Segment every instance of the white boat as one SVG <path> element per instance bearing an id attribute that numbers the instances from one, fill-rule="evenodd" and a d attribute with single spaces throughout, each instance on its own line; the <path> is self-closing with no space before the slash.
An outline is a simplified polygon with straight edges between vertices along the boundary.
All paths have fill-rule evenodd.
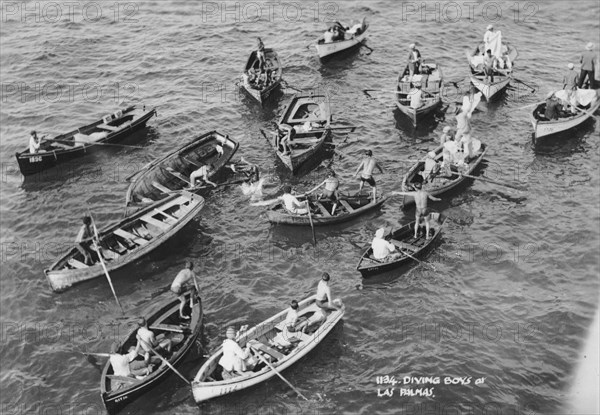
<path id="1" fill-rule="evenodd" d="M 363 18 L 355 34 L 346 33 L 346 39 L 325 43 L 323 35 L 319 38 L 315 46 L 320 59 L 328 57 L 334 54 L 348 50 L 355 47 L 363 42 L 367 36 L 367 30 L 369 26 L 366 22 L 366 18 Z"/>
<path id="2" fill-rule="evenodd" d="M 102 255 L 108 272 L 112 272 L 129 264 L 147 254 L 164 243 L 173 236 L 195 217 L 204 206 L 204 198 L 186 191 L 180 191 L 135 213 L 108 227 L 99 231 L 99 243 Z M 92 242 L 87 240 L 86 244 L 94 262 L 90 265 L 85 265 L 85 259 L 76 247 L 72 248 L 64 255 L 44 271 L 51 288 L 55 291 L 62 291 L 76 283 L 104 276 L 104 271 L 100 260 Z"/>
<path id="3" fill-rule="evenodd" d="M 240 335 L 236 342 L 242 347 L 249 345 L 266 359 L 270 361 L 271 365 L 280 372 L 288 368 L 307 354 L 318 345 L 343 317 L 345 308 L 342 304 L 340 309 L 327 313 L 326 319 L 314 332 L 307 334 L 300 332 L 291 333 L 287 336 L 283 334 L 287 310 L 282 311 Z M 268 380 L 277 375 L 272 369 L 263 363 L 256 366 L 253 370 L 224 380 L 222 376 L 222 369 L 218 362 L 222 355 L 222 348 L 219 348 L 202 366 L 192 382 L 192 391 L 194 399 L 198 403 L 234 392 L 240 391 Z M 315 303 L 315 295 L 299 302 L 299 321 L 306 318 L 310 318 L 319 308 Z M 285 349 L 277 348 L 276 343 L 286 339 L 292 340 L 291 336 L 295 337 L 297 341 Z"/>
<path id="4" fill-rule="evenodd" d="M 483 47 L 479 46 L 469 58 L 470 78 L 471 83 L 480 91 L 487 101 L 491 100 L 498 94 L 506 89 L 513 77 L 513 69 L 515 61 L 518 56 L 518 52 L 508 44 L 506 44 L 507 50 L 507 55 L 511 63 L 510 68 L 498 69 L 494 70 L 494 82 L 486 81 L 482 63 Z"/>
<path id="5" fill-rule="evenodd" d="M 553 120 L 547 120 L 543 115 L 545 111 L 545 103 L 542 103 L 536 106 L 531 115 L 531 120 L 534 130 L 534 140 L 536 141 L 541 138 L 560 133 L 576 127 L 588 120 L 600 106 L 600 99 L 598 99 L 587 109 L 581 109 L 578 113 L 568 117 L 563 117 Z"/>

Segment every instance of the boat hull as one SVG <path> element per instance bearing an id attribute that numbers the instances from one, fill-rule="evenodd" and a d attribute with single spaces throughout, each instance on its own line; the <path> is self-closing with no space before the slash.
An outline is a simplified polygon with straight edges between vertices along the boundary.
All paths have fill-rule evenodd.
<path id="1" fill-rule="evenodd" d="M 241 391 L 264 382 L 276 376 L 275 372 L 267 367 L 249 376 L 242 376 L 227 380 L 217 381 L 205 381 L 205 375 L 210 371 L 209 366 L 216 365 L 216 360 L 222 353 L 222 347 L 202 366 L 192 383 L 192 393 L 195 401 L 199 403 L 235 392 Z M 311 337 L 310 341 L 303 345 L 301 349 L 296 349 L 281 362 L 277 362 L 272 365 L 280 372 L 286 370 L 313 350 L 332 330 L 344 315 L 344 308 L 332 312 L 328 315 L 326 320 Z M 287 309 L 250 330 L 237 341 L 243 347 L 247 339 L 253 339 L 257 332 L 266 330 L 285 319 Z M 314 307 L 315 295 L 300 302 L 300 310 Z"/>
<path id="2" fill-rule="evenodd" d="M 562 119 L 547 121 L 542 121 L 538 119 L 534 115 L 538 108 L 534 109 L 530 117 L 534 131 L 534 140 L 536 141 L 573 129 L 585 122 L 592 116 L 592 114 L 600 108 L 600 98 L 590 109 L 586 110 L 587 114 L 582 113 L 564 120 Z"/>
<path id="3" fill-rule="evenodd" d="M 409 106 L 403 105 L 398 102 L 396 102 L 398 109 L 406 116 L 411 120 L 414 126 L 418 125 L 423 119 L 432 115 L 440 107 L 442 103 L 441 98 L 438 97 L 431 102 L 415 110 L 415 109 Z"/>
<path id="4" fill-rule="evenodd" d="M 359 35 L 351 39 L 329 43 L 317 43 L 315 46 L 318 55 L 320 59 L 324 60 L 332 57 L 337 54 L 353 49 L 361 45 L 367 38 L 368 30 L 369 25 L 367 23 L 363 32 Z"/>
<path id="5" fill-rule="evenodd" d="M 471 75 L 470 78 L 472 84 L 480 91 L 487 101 L 489 101 L 493 99 L 508 87 L 513 76 L 511 75 L 504 77 L 497 75 L 496 74 L 495 78 L 501 78 L 501 79 L 492 83 L 486 83 L 482 76 Z"/>
<path id="6" fill-rule="evenodd" d="M 438 187 L 425 189 L 429 192 L 428 193 L 434 196 L 437 196 L 452 190 L 469 178 L 455 174 L 456 178 L 447 182 L 443 185 Z M 470 175 L 477 167 L 481 162 L 487 150 L 487 146 L 483 143 L 481 152 L 477 158 L 469 163 L 469 169 L 462 173 Z M 418 167 L 419 163 L 417 165 L 410 169 L 404 177 L 402 183 L 402 191 L 411 191 L 408 187 L 408 182 Z M 415 203 L 413 196 L 404 195 L 402 202 L 403 208 L 407 208 L 411 205 Z M 437 156 L 442 152 L 442 146 L 435 150 Z"/>
<path id="7" fill-rule="evenodd" d="M 266 88 L 260 89 L 255 88 L 247 81 L 247 77 L 242 77 L 241 87 L 244 92 L 262 105 L 267 100 L 268 100 L 272 93 L 281 86 L 282 72 L 282 67 L 277 53 L 271 48 L 265 48 L 266 63 L 267 61 L 266 70 L 270 69 L 274 71 L 272 77 L 273 81 Z M 253 51 L 250 56 L 243 72 L 245 72 L 252 68 L 257 69 L 257 64 L 256 51 Z"/>
<path id="8" fill-rule="evenodd" d="M 106 391 L 106 377 L 110 370 L 110 361 L 104 367 L 101 378 L 101 397 L 108 413 L 113 414 L 119 411 L 130 403 L 139 398 L 170 376 L 173 371 L 163 364 L 143 381 L 132 387 L 123 388 L 115 391 Z M 200 335 L 202 329 L 203 315 L 202 304 L 199 300 L 194 306 L 191 312 L 190 327 L 190 331 L 184 343 L 169 360 L 170 364 L 177 368 L 186 355 L 191 349 Z M 167 313 L 179 313 L 179 300 L 169 301 L 169 304 L 154 315 L 161 315 Z M 127 337 L 122 346 L 135 342 L 136 327 Z M 152 316 L 145 316 L 150 326 L 152 326 Z M 186 303 L 189 298 L 189 293 L 186 296 Z"/>
<path id="9" fill-rule="evenodd" d="M 109 144 L 113 143 L 117 143 L 133 133 L 145 128 L 146 124 L 151 117 L 156 115 L 156 109 L 150 109 L 125 128 L 113 134 L 109 134 L 106 138 L 96 141 L 96 144 L 92 143 L 75 146 L 70 149 L 65 149 L 41 152 L 30 154 L 28 150 L 15 153 L 16 158 L 21 172 L 24 176 L 39 174 L 43 171 L 57 166 L 58 165 L 95 152 L 101 148 L 103 143 Z M 82 130 L 87 127 L 81 127 Z"/>
<path id="10" fill-rule="evenodd" d="M 127 265 L 146 255 L 166 242 L 177 233 L 201 211 L 204 205 L 204 199 L 200 196 L 185 192 L 190 202 L 190 206 L 186 213 L 170 228 L 154 238 L 144 245 L 139 246 L 126 254 L 113 260 L 105 260 L 106 269 L 110 273 Z M 69 252 L 58 260 L 48 269 L 43 270 L 53 291 L 61 292 L 75 284 L 106 275 L 100 262 L 85 269 L 56 269 L 78 250 L 73 247 Z M 114 230 L 125 227 L 146 214 L 183 196 L 175 193 L 165 200 L 151 205 L 139 211 L 117 223 L 99 231 L 101 241 L 107 236 L 113 234 Z"/>

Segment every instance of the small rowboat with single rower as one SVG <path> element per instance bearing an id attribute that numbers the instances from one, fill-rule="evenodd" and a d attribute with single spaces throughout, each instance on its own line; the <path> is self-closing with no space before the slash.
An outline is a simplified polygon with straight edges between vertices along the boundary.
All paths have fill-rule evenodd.
<path id="1" fill-rule="evenodd" d="M 531 115 L 531 120 L 534 130 L 534 140 L 537 142 L 540 138 L 544 138 L 570 130 L 580 125 L 589 119 L 600 107 L 600 99 L 597 99 L 590 104 L 585 108 L 577 107 L 577 114 L 571 114 L 568 116 L 552 120 L 548 120 L 544 115 L 546 107 L 546 103 L 541 103 L 535 107 Z"/>
<path id="2" fill-rule="evenodd" d="M 443 74 L 440 65 L 434 62 L 424 61 L 421 65 L 420 74 L 414 74 L 411 79 L 408 64 L 403 73 L 399 76 L 396 95 L 396 103 L 400 111 L 410 118 L 415 127 L 420 120 L 433 113 L 441 105 L 442 101 L 441 95 L 443 82 Z M 411 93 L 416 93 L 415 86 L 420 86 L 422 93 L 422 105 L 416 109 L 411 106 Z"/>
<path id="3" fill-rule="evenodd" d="M 331 214 L 333 203 L 331 200 L 320 200 L 313 198 L 309 199 L 310 208 L 312 213 L 310 219 L 307 214 L 300 215 L 289 212 L 282 203 L 278 203 L 267 211 L 267 218 L 270 223 L 303 226 L 310 226 L 311 218 L 314 226 L 325 226 L 339 223 L 351 220 L 361 215 L 379 208 L 387 199 L 387 195 L 379 195 L 373 204 L 370 194 L 363 193 L 355 196 L 340 195 L 334 215 Z"/>
<path id="4" fill-rule="evenodd" d="M 281 116 L 278 123 L 278 131 L 273 133 L 270 142 L 279 158 L 288 169 L 295 173 L 305 163 L 323 148 L 325 142 L 331 135 L 330 125 L 331 117 L 329 98 L 324 95 L 307 94 L 309 95 L 294 95 Z M 294 135 L 289 144 L 290 152 L 286 151 L 282 141 L 291 131 Z"/>
<path id="5" fill-rule="evenodd" d="M 102 146 L 117 143 L 136 131 L 143 129 L 150 118 L 156 115 L 156 108 L 146 110 L 145 106 L 141 109 L 136 109 L 135 105 L 105 116 L 99 120 L 64 134 L 56 136 L 51 139 L 42 140 L 40 149 L 35 153 L 30 153 L 29 148 L 15 154 L 21 173 L 25 176 L 35 174 L 63 163 L 96 151 Z"/>
<path id="6" fill-rule="evenodd" d="M 237 151 L 239 144 L 228 136 L 215 131 L 211 131 L 196 138 L 181 148 L 177 149 L 161 158 L 154 160 L 134 175 L 131 183 L 126 192 L 126 204 L 150 203 L 164 198 L 174 191 L 190 187 L 190 174 L 204 165 L 213 164 L 214 170 L 207 178 L 211 179 L 217 176 Z"/>
<path id="7" fill-rule="evenodd" d="M 367 39 L 367 30 L 369 26 L 366 22 L 366 18 L 363 18 L 360 24 L 355 25 L 347 31 L 345 31 L 344 39 L 337 40 L 326 43 L 324 35 L 320 37 L 315 45 L 319 58 L 323 60 L 341 52 L 347 51 L 361 45 Z"/>
<path id="8" fill-rule="evenodd" d="M 481 162 L 487 150 L 487 146 L 482 143 L 480 148 L 474 157 L 467 161 L 465 166 L 459 170 L 455 165 L 451 165 L 451 173 L 450 177 L 439 175 L 436 176 L 431 183 L 426 183 L 423 187 L 430 195 L 435 196 L 445 193 L 458 186 L 468 178 L 459 173 L 470 175 Z M 420 180 L 420 173 L 425 169 L 425 159 L 416 163 L 404 176 L 402 180 L 401 188 L 403 192 L 414 191 L 413 183 Z M 406 208 L 415 202 L 413 196 L 403 195 L 400 203 Z M 442 161 L 443 146 L 440 146 L 434 150 L 436 161 Z"/>
<path id="9" fill-rule="evenodd" d="M 204 198 L 186 191 L 182 191 L 171 195 L 165 199 L 149 206 L 118 222 L 99 231 L 99 245 L 108 272 L 112 272 L 125 266 L 142 257 L 166 242 L 196 216 L 204 206 Z M 84 242 L 94 261 L 93 265 L 86 265 L 84 256 L 75 246 L 44 271 L 51 288 L 55 291 L 63 291 L 74 284 L 105 275 L 97 253 L 93 248 L 93 243 L 90 241 Z"/>
<path id="10" fill-rule="evenodd" d="M 246 64 L 242 78 L 242 88 L 247 94 L 255 99 L 261 104 L 268 99 L 272 92 L 280 86 L 282 75 L 282 67 L 277 54 L 272 48 L 265 48 L 265 63 L 263 79 L 261 77 L 259 62 L 256 51 L 252 51 Z"/>
<path id="11" fill-rule="evenodd" d="M 202 304 L 199 297 L 195 297 L 191 311 L 191 318 L 187 320 L 181 319 L 179 315 L 180 300 L 176 299 L 167 301 L 156 311 L 145 316 L 149 328 L 155 335 L 158 342 L 168 338 L 172 344 L 170 356 L 163 356 L 175 368 L 192 349 L 201 332 L 203 320 Z M 108 361 L 102 371 L 100 386 L 102 400 L 108 413 L 115 413 L 147 392 L 172 375 L 172 369 L 163 362 L 149 374 L 140 379 L 132 377 L 115 376 L 110 361 Z M 127 354 L 129 348 L 137 344 L 136 336 L 137 328 L 129 333 L 119 346 L 118 354 Z M 189 302 L 192 293 L 188 292 L 185 296 L 185 313 L 190 315 Z M 138 356 L 136 360 L 143 360 L 143 356 Z"/>
<path id="12" fill-rule="evenodd" d="M 486 100 L 491 100 L 507 88 L 513 76 L 513 69 L 515 61 L 518 56 L 518 52 L 510 44 L 504 44 L 503 47 L 506 47 L 505 59 L 507 63 L 503 69 L 494 69 L 494 81 L 487 80 L 483 68 L 483 54 L 485 53 L 483 45 L 477 47 L 469 59 L 470 81 L 477 89 L 481 91 Z"/>
<path id="13" fill-rule="evenodd" d="M 390 257 L 382 260 L 373 258 L 373 249 L 370 247 L 362 254 L 357 266 L 357 269 L 365 279 L 376 274 L 386 272 L 398 268 L 414 259 L 410 257 L 420 257 L 428 251 L 439 237 L 443 226 L 447 218 L 436 212 L 429 214 L 432 235 L 427 239 L 423 231 L 414 239 L 414 231 L 415 221 L 410 222 L 388 235 L 385 239 L 392 243 L 396 247 L 396 251 Z"/>
<path id="14" fill-rule="evenodd" d="M 327 335 L 343 317 L 345 308 L 339 301 L 340 308 L 334 311 L 326 312 L 325 320 L 321 322 L 316 331 L 308 330 L 307 334 L 301 331 L 295 332 L 288 332 L 285 326 L 287 310 L 282 311 L 240 335 L 236 342 L 242 347 L 249 346 L 256 354 L 260 354 L 262 359 L 268 360 L 271 366 L 279 372 L 284 371 L 305 356 L 325 339 Z M 204 363 L 196 375 L 192 383 L 192 391 L 194 399 L 198 403 L 234 392 L 241 391 L 264 382 L 276 376 L 275 371 L 260 359 L 258 365 L 254 369 L 232 377 L 223 376 L 223 369 L 218 363 L 223 354 L 222 346 Z M 315 302 L 315 295 L 299 302 L 298 316 L 298 322 L 317 317 L 321 311 Z"/>

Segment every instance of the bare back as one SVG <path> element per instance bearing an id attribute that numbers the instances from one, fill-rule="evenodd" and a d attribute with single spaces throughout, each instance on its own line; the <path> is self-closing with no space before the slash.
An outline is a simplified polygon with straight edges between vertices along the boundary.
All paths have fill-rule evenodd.
<path id="1" fill-rule="evenodd" d="M 363 163 L 363 169 L 362 176 L 369 177 L 371 177 L 376 166 L 377 166 L 377 160 L 371 157 L 365 157 L 363 160 L 362 165 Z"/>
<path id="2" fill-rule="evenodd" d="M 414 192 L 414 197 L 415 201 L 416 209 L 421 210 L 423 210 L 427 208 L 427 204 L 429 195 L 426 191 L 422 190 L 420 190 Z"/>

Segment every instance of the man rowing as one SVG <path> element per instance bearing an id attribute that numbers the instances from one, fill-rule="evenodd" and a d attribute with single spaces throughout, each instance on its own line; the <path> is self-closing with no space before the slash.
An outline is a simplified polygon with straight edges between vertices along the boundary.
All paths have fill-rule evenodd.
<path id="1" fill-rule="evenodd" d="M 430 224 L 428 218 L 429 214 L 428 205 L 428 200 L 436 201 L 440 201 L 441 199 L 433 196 L 423 189 L 421 183 L 418 182 L 414 184 L 416 191 L 402 192 L 395 191 L 390 193 L 390 196 L 395 195 L 400 195 L 411 196 L 414 198 L 416 207 L 415 218 L 415 230 L 414 239 L 418 238 L 418 230 L 421 225 L 421 220 L 425 220 L 426 232 L 426 239 L 429 239 Z"/>
<path id="2" fill-rule="evenodd" d="M 325 186 L 324 190 L 318 199 L 325 198 L 330 200 L 333 204 L 331 215 L 334 215 L 337 206 L 338 196 L 339 181 L 336 176 L 335 172 L 329 169 L 327 177 L 323 182 L 314 188 L 305 193 L 306 197 L 307 196 L 323 186 Z"/>
<path id="3" fill-rule="evenodd" d="M 112 342 L 111 349 L 109 356 L 109 360 L 113 369 L 113 375 L 124 377 L 140 377 L 148 375 L 153 371 L 154 365 L 150 364 L 142 360 L 136 360 L 139 350 L 139 346 L 137 347 L 131 346 L 126 354 L 121 354 L 118 352 L 119 348 L 117 342 Z"/>
<path id="4" fill-rule="evenodd" d="M 155 353 L 165 352 L 170 353 L 172 345 L 171 339 L 163 338 L 159 341 L 154 334 L 148 327 L 147 320 L 143 317 L 141 317 L 138 323 L 138 329 L 136 335 L 137 342 L 136 348 L 141 347 L 145 352 L 144 362 L 149 363 L 151 362 L 159 364 L 162 362 L 160 358 L 156 357 L 151 358 L 151 354 Z"/>
<path id="5" fill-rule="evenodd" d="M 236 340 L 236 331 L 234 327 L 231 326 L 226 329 L 226 338 L 222 344 L 222 355 L 218 363 L 223 369 L 227 377 L 231 377 L 236 374 L 243 375 L 245 371 L 252 369 L 254 363 L 252 359 L 249 346 L 244 349 L 241 348 Z"/>
<path id="6" fill-rule="evenodd" d="M 308 200 L 301 202 L 295 196 L 291 194 L 291 186 L 285 185 L 283 188 L 283 195 L 276 199 L 283 202 L 284 206 L 290 213 L 300 215 L 305 215 L 309 213 L 310 206 Z"/>
<path id="7" fill-rule="evenodd" d="M 46 136 L 43 136 L 38 138 L 37 133 L 36 131 L 32 131 L 30 136 L 29 143 L 29 152 L 30 154 L 34 154 L 38 152 L 41 146 L 42 139 Z"/>
<path id="8" fill-rule="evenodd" d="M 209 164 L 201 167 L 190 174 L 190 188 L 196 187 L 196 179 L 201 179 L 205 184 L 210 184 L 214 187 L 218 186 L 207 177 L 215 170 L 213 164 Z"/>
<path id="9" fill-rule="evenodd" d="M 372 186 L 373 190 L 373 196 L 372 203 L 376 203 L 377 190 L 376 183 L 373 177 L 373 172 L 376 167 L 382 174 L 383 171 L 376 159 L 372 157 L 372 150 L 365 150 L 365 156 L 358 167 L 354 177 L 356 177 L 361 169 L 362 168 L 363 170 L 361 174 L 361 180 L 359 190 L 359 194 L 362 190 L 365 182 Z"/>
<path id="10" fill-rule="evenodd" d="M 384 260 L 386 261 L 393 260 L 402 254 L 396 252 L 395 253 L 396 249 L 395 245 L 385 239 L 384 238 L 385 232 L 385 228 L 381 228 L 376 231 L 375 236 L 373 240 L 371 245 L 373 258 L 380 261 Z"/>

